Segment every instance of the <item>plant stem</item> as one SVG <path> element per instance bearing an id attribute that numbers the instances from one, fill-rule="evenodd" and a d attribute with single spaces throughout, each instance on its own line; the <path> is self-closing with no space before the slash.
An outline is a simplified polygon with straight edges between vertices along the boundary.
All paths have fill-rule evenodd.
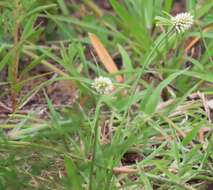
<path id="1" fill-rule="evenodd" d="M 19 50 L 15 50 L 14 53 L 14 60 L 12 62 L 11 66 L 9 70 L 11 77 L 11 97 L 12 107 L 12 111 L 15 112 L 17 104 L 17 92 L 15 88 L 16 82 L 17 84 L 18 75 L 19 57 Z M 14 31 L 13 36 L 14 44 L 13 48 L 15 49 L 16 45 L 17 46 L 19 39 L 19 34 L 20 24 L 18 20 L 18 18 L 20 10 L 19 0 L 16 0 L 15 3 L 15 9 L 13 13 L 13 15 L 15 23 Z"/>
<path id="2" fill-rule="evenodd" d="M 93 174 L 95 162 L 96 150 L 97 146 L 98 134 L 98 118 L 100 111 L 101 106 L 101 102 L 99 102 L 97 106 L 96 113 L 95 112 L 94 127 L 94 140 L 93 145 L 92 158 L 90 171 L 89 182 L 89 190 L 94 190 L 92 189 L 93 185 L 92 187 L 93 181 Z"/>
<path id="3" fill-rule="evenodd" d="M 97 16 L 97 17 L 101 17 L 103 14 L 100 8 L 91 0 L 83 0 L 83 3 L 89 7 Z"/>
<path id="4" fill-rule="evenodd" d="M 165 39 L 168 38 L 172 31 L 172 29 L 171 29 L 160 39 L 159 40 L 154 46 L 150 52 L 145 59 L 145 62 L 144 60 L 142 67 L 141 65 L 141 69 L 140 67 L 138 73 L 136 76 L 135 82 L 133 84 L 131 91 L 132 91 L 130 95 L 132 97 L 134 97 L 135 91 L 136 93 L 137 86 L 140 80 L 142 75 L 143 75 L 143 73 L 147 67 L 151 64 L 155 57 L 155 55 L 154 57 L 156 51 L 160 46 Z M 124 114 L 123 115 L 123 119 L 124 117 L 125 118 L 127 114 L 129 109 L 131 106 L 132 99 L 129 99 L 131 100 L 127 102 L 127 104 L 128 110 L 127 108 Z M 122 120 L 125 121 L 124 119 Z"/>

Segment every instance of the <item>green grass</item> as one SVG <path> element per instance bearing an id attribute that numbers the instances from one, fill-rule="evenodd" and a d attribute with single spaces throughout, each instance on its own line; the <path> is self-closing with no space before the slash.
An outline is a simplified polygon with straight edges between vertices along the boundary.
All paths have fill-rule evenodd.
<path id="1" fill-rule="evenodd" d="M 3 103 L 7 105 L 9 113 L 0 122 L 0 190 L 46 190 L 50 189 L 65 190 L 140 190 L 211 190 L 213 185 L 213 138 L 211 117 L 208 112 L 213 112 L 208 104 L 213 94 L 213 40 L 213 4 L 212 0 L 199 1 L 189 0 L 185 3 L 186 11 L 194 15 L 195 22 L 192 28 L 184 33 L 178 34 L 166 26 L 157 26 L 157 18 L 167 18 L 166 12 L 171 14 L 175 4 L 175 0 L 125 0 L 121 3 L 116 0 L 108 0 L 113 9 L 105 10 L 90 0 L 85 0 L 78 4 L 73 1 L 57 0 L 0 0 L 0 75 L 7 71 L 7 77 L 1 77 L 0 86 L 2 90 L 0 97 L 0 108 Z M 100 40 L 113 58 L 123 63 L 118 73 L 109 73 L 93 51 L 88 33 L 94 33 Z M 67 89 L 62 85 L 61 100 L 72 89 L 77 96 L 73 104 L 56 106 L 48 90 L 58 81 L 66 82 Z M 111 95 L 98 95 L 91 86 L 94 78 L 101 75 L 106 76 L 113 81 L 115 88 Z M 44 102 L 39 109 L 44 110 L 45 116 L 41 117 L 30 101 L 38 94 L 43 97 Z M 196 38 L 199 40 L 186 52 L 186 46 Z M 120 83 L 116 82 L 116 75 L 122 75 L 124 82 Z M 43 68 L 43 73 L 36 73 L 37 68 Z M 32 89 L 26 87 L 32 83 Z M 202 130 L 206 132 L 202 138 Z"/>

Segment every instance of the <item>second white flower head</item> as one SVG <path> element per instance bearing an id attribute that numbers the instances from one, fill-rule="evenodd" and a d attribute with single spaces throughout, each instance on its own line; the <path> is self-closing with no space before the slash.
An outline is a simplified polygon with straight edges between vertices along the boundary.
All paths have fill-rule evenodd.
<path id="1" fill-rule="evenodd" d="M 105 77 L 101 76 L 96 78 L 95 77 L 93 84 L 92 82 L 92 87 L 100 94 L 106 94 L 104 95 L 110 94 L 113 90 L 113 84 L 111 80 L 110 79 L 110 78 Z"/>
<path id="2" fill-rule="evenodd" d="M 171 20 L 172 24 L 178 33 L 184 32 L 192 27 L 192 26 L 194 22 L 193 16 L 189 13 L 180 13 L 175 16 L 171 17 Z"/>

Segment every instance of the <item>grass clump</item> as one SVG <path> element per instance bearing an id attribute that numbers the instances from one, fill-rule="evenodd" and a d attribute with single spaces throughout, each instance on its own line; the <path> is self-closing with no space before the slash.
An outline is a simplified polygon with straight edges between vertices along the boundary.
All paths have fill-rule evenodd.
<path id="1" fill-rule="evenodd" d="M 37 0 L 1 0 L 0 5 L 0 73 L 0 88 L 2 92 L 0 98 L 0 189 L 16 190 L 31 189 L 115 190 L 133 190 L 137 189 L 154 190 L 210 190 L 213 186 L 213 163 L 212 106 L 213 89 L 212 32 L 212 12 L 213 4 L 211 0 L 201 1 L 192 0 L 179 2 L 174 0 L 156 1 L 151 0 L 97 1 L 84 0 L 80 2 L 76 1 L 54 0 L 43 1 Z"/>

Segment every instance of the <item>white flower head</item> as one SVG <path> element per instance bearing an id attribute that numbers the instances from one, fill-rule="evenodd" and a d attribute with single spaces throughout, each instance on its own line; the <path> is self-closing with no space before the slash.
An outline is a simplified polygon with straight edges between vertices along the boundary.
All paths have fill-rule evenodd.
<path id="1" fill-rule="evenodd" d="M 178 33 L 184 32 L 192 27 L 194 21 L 193 16 L 189 13 L 185 12 L 187 13 L 180 13 L 175 16 L 172 16 L 171 19 L 172 24 Z"/>
<path id="2" fill-rule="evenodd" d="M 95 78 L 93 83 L 92 84 L 92 88 L 93 88 L 100 94 L 106 94 L 104 95 L 110 94 L 113 90 L 113 84 L 111 80 L 110 79 L 110 78 L 105 77 L 101 76 L 96 78 Z"/>

